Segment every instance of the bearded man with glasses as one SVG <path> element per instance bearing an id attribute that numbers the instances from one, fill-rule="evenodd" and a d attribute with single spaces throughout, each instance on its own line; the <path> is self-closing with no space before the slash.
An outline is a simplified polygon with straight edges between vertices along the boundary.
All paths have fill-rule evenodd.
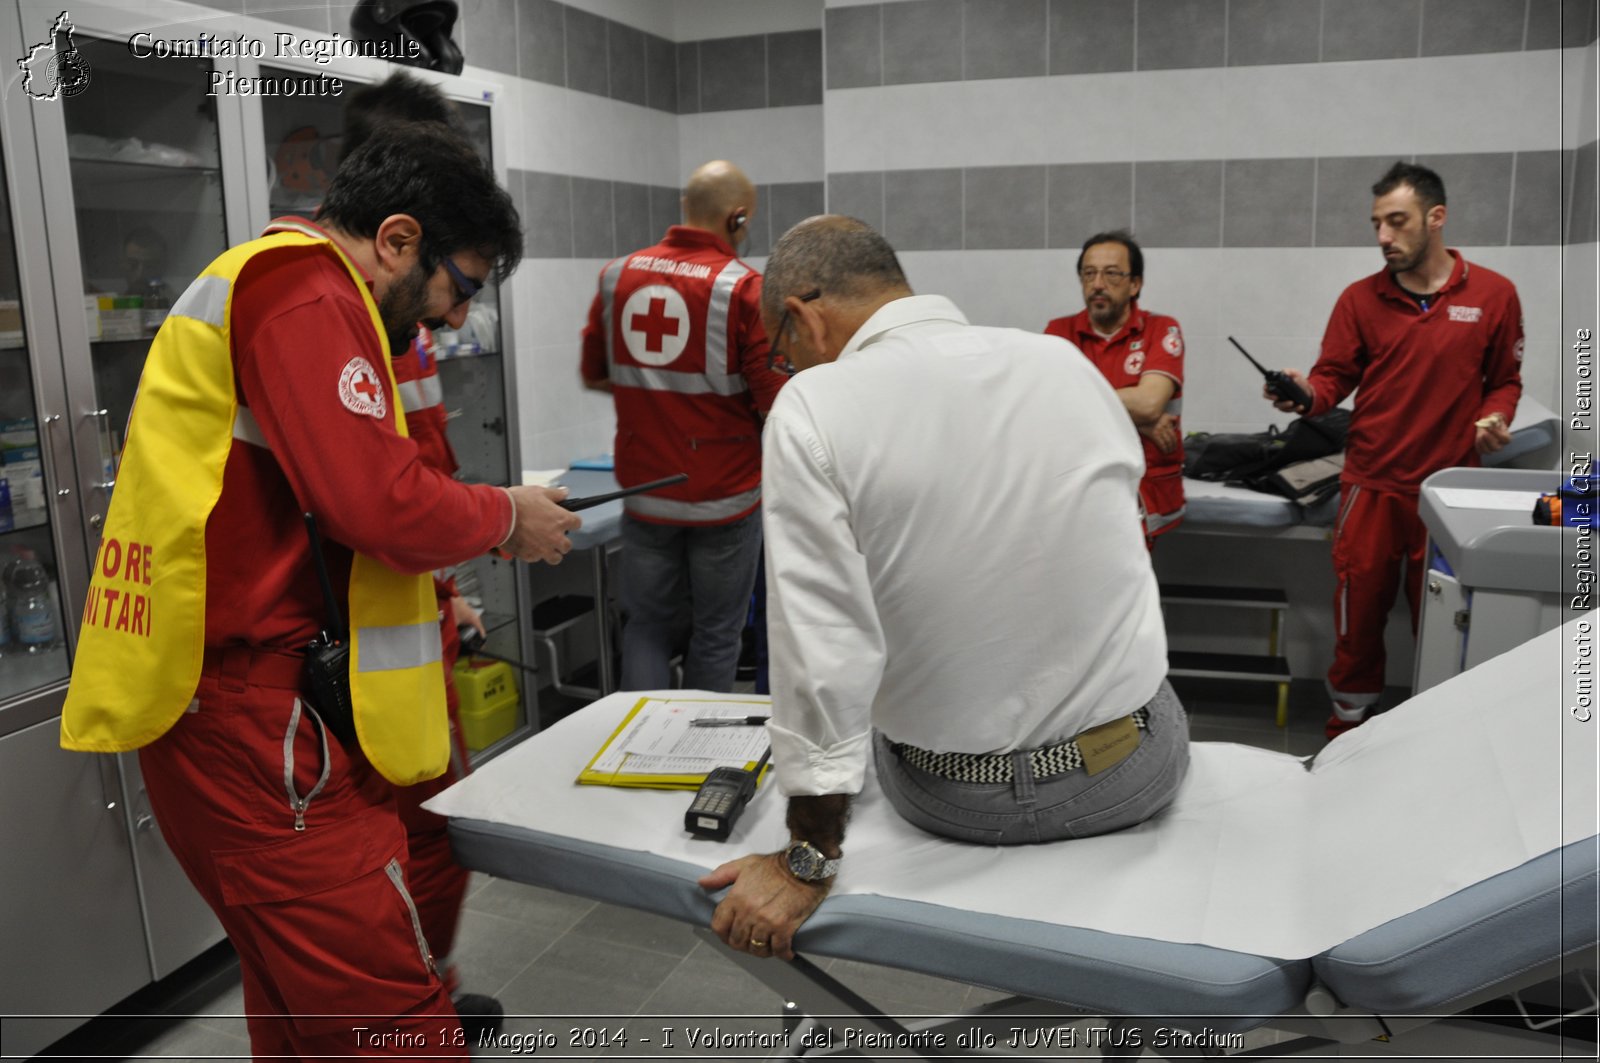
<path id="1" fill-rule="evenodd" d="M 1137 305 L 1143 282 L 1143 254 L 1137 242 L 1123 230 L 1092 235 L 1084 244 L 1076 263 L 1086 310 L 1050 321 L 1044 332 L 1064 338 L 1079 348 L 1109 381 L 1143 439 L 1146 470 L 1139 489 L 1145 513 L 1146 543 L 1153 549 L 1155 538 L 1175 528 L 1182 520 L 1185 504 L 1182 480 L 1183 454 L 1180 422 L 1184 343 L 1180 326 L 1174 318 L 1145 311 Z"/>

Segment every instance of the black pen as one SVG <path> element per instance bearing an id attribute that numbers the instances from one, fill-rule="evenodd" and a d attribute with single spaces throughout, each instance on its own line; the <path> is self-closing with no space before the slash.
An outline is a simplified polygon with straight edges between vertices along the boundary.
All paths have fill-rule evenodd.
<path id="1" fill-rule="evenodd" d="M 760 726 L 765 724 L 769 720 L 769 716 L 763 715 L 751 715 L 740 717 L 704 717 L 696 718 L 690 721 L 690 726 L 702 727 Z"/>

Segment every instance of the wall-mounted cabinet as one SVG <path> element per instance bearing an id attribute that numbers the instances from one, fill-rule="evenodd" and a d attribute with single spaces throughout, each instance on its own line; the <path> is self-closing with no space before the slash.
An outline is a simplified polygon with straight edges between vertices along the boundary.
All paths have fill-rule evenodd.
<path id="1" fill-rule="evenodd" d="M 181 3 L 72 5 L 70 44 L 56 3 L 10 0 L 0 10 L 0 54 L 35 57 L 26 71 L 11 63 L 0 102 L 0 574 L 0 850 L 20 856 L 0 863 L 0 934 L 8 958 L 0 978 L 0 1013 L 94 1014 L 185 963 L 223 935 L 166 847 L 145 795 L 136 754 L 89 756 L 59 749 L 59 718 L 90 568 L 115 482 L 125 428 L 149 346 L 175 297 L 225 247 L 250 239 L 275 215 L 312 212 L 336 165 L 344 99 L 208 95 L 214 71 L 241 79 L 277 74 L 339 77 L 352 89 L 394 69 L 376 60 L 285 61 L 137 56 L 127 45 L 136 32 L 171 40 L 240 35 L 272 44 L 280 26 Z M 520 467 L 510 362 L 510 324 L 493 289 L 475 304 L 467 329 L 443 336 L 442 381 L 462 478 L 505 485 Z M 527 656 L 525 576 L 516 565 L 479 558 L 468 577 L 496 626 L 492 649 Z M 494 86 L 424 73 L 462 106 L 466 125 L 487 157 L 501 141 Z M 6 1053 L 34 1053 L 81 1019 L 6 1025 Z M 68 51 L 85 78 L 44 99 L 61 74 L 55 58 Z M 519 712 L 520 731 L 538 721 L 530 689 Z"/>

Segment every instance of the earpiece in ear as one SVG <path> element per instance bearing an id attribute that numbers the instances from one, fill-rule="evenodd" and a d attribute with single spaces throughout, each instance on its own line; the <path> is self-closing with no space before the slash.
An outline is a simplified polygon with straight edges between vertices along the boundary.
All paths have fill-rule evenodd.
<path id="1" fill-rule="evenodd" d="M 739 212 L 732 217 L 728 222 L 727 229 L 730 235 L 735 233 L 747 223 L 747 215 L 743 212 Z"/>

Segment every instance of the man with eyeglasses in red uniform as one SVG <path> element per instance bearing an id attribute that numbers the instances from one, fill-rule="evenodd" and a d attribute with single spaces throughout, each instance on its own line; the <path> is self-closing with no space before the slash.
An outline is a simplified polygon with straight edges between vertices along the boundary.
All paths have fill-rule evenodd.
<path id="1" fill-rule="evenodd" d="M 1086 308 L 1077 314 L 1052 320 L 1043 331 L 1074 343 L 1109 381 L 1142 438 L 1146 471 L 1140 485 L 1140 499 L 1145 512 L 1146 543 L 1152 550 L 1156 538 L 1176 528 L 1184 515 L 1183 456 L 1179 415 L 1183 376 L 1184 339 L 1177 319 L 1147 312 L 1137 304 L 1143 285 L 1143 253 L 1129 233 L 1120 230 L 1095 234 L 1084 243 L 1076 263 Z"/>

